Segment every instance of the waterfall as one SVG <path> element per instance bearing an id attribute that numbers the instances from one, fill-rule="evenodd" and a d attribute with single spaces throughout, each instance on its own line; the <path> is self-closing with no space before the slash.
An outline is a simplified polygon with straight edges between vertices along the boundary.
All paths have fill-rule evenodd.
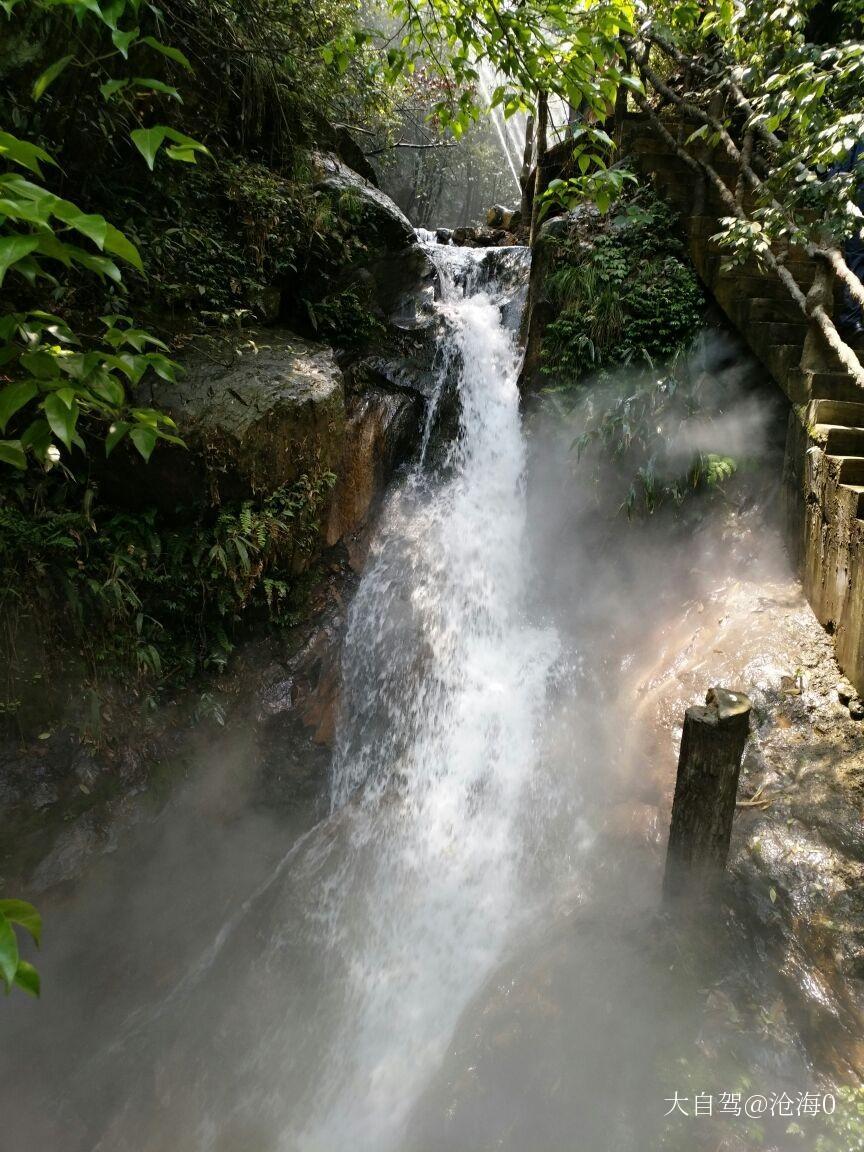
<path id="1" fill-rule="evenodd" d="M 344 648 L 343 705 L 333 764 L 330 812 L 292 838 L 290 818 L 256 810 L 212 824 L 177 813 L 164 827 L 166 861 L 186 858 L 186 842 L 205 835 L 206 873 L 195 882 L 153 852 L 151 888 L 136 889 L 138 871 L 98 898 L 98 924 L 105 901 L 141 921 L 145 904 L 157 920 L 188 883 L 207 895 L 203 910 L 219 928 L 209 939 L 189 928 L 185 964 L 174 967 L 144 938 L 132 954 L 153 979 L 139 1001 L 136 980 L 118 979 L 111 967 L 91 985 L 93 1002 L 63 1015 L 80 970 L 90 975 L 90 963 L 76 962 L 54 1002 L 63 1037 L 39 1057 L 52 1063 L 50 1100 L 34 1091 L 18 1144 L 76 1152 L 233 1152 L 237 1148 L 268 1152 L 405 1152 L 412 1111 L 441 1067 L 464 1010 L 505 957 L 526 919 L 549 899 L 550 877 L 566 871 L 565 853 L 549 849 L 549 832 L 563 812 L 568 835 L 574 820 L 555 790 L 553 767 L 541 756 L 550 669 L 558 654 L 556 634 L 529 618 L 524 477 L 525 454 L 516 381 L 519 355 L 515 334 L 530 256 L 525 248 L 482 250 L 433 245 L 425 245 L 440 269 L 438 384 L 416 466 L 390 491 L 350 613 Z M 86 929 L 68 932 L 71 948 L 92 947 Z M 22 1044 L 34 1037 L 30 1016 L 21 1018 Z M 23 1092 L 32 1062 L 19 1062 Z M 126 995 L 102 995 L 114 982 Z"/>
<path id="2" fill-rule="evenodd" d="M 417 469 L 391 501 L 351 611 L 344 658 L 344 709 L 333 778 L 333 809 L 351 808 L 350 861 L 329 913 L 332 929 L 329 950 L 343 950 L 348 983 L 341 1036 L 321 1090 L 317 1117 L 307 1128 L 303 1147 L 381 1149 L 390 1146 L 409 1107 L 440 1059 L 462 1010 L 497 960 L 518 908 L 521 820 L 534 765 L 548 672 L 558 650 L 553 632 L 533 626 L 526 617 L 524 449 L 517 390 L 518 352 L 513 332 L 508 330 L 499 252 L 431 247 L 443 275 L 441 370 L 454 372 L 461 412 L 459 437 L 435 469 Z M 504 258 L 510 271 L 529 257 L 526 249 L 513 249 Z M 363 926 L 346 934 L 347 920 Z M 488 265 L 498 255 L 499 276 Z"/>

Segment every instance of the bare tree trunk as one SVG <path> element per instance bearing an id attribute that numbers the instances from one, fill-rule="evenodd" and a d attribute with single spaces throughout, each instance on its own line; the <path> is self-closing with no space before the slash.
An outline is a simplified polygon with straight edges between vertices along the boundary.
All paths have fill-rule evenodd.
<path id="1" fill-rule="evenodd" d="M 578 123 L 581 119 L 580 107 L 568 101 L 567 106 L 567 122 L 565 136 L 565 140 L 572 140 Z"/>
<path id="2" fill-rule="evenodd" d="M 467 227 L 470 223 L 474 209 L 475 193 L 475 181 L 473 173 L 474 166 L 472 157 L 469 152 L 466 160 L 465 177 L 465 198 L 463 202 L 463 210 L 461 223 L 463 227 Z"/>
<path id="3" fill-rule="evenodd" d="M 706 894 L 725 867 L 729 849 L 741 762 L 749 730 L 751 702 L 745 694 L 714 686 L 707 694 L 705 706 L 688 707 L 685 715 L 667 853 L 663 892 L 667 903 L 687 898 L 697 899 Z"/>
<path id="4" fill-rule="evenodd" d="M 540 91 L 537 102 L 537 125 L 535 147 L 536 162 L 534 172 L 534 184 L 532 192 L 530 242 L 533 246 L 536 239 L 539 223 L 540 200 L 545 187 L 545 178 L 544 171 L 547 148 L 548 113 L 548 94 Z"/>
<path id="5" fill-rule="evenodd" d="M 532 160 L 534 145 L 534 134 L 535 120 L 533 114 L 529 114 L 526 123 L 525 140 L 522 165 L 520 175 L 521 201 L 520 210 L 523 224 L 530 222 L 531 204 L 531 189 L 533 184 Z"/>

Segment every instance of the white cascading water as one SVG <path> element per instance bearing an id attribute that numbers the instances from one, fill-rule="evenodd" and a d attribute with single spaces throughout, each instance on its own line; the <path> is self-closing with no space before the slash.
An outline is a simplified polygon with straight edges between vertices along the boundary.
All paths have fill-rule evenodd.
<path id="1" fill-rule="evenodd" d="M 333 778 L 333 809 L 351 805 L 349 858 L 332 895 L 330 951 L 343 951 L 347 984 L 342 1031 L 301 1146 L 312 1149 L 392 1147 L 409 1108 L 441 1058 L 461 1012 L 499 957 L 518 908 L 521 819 L 536 759 L 548 674 L 558 650 L 553 632 L 529 624 L 526 615 L 525 499 L 523 491 L 525 455 L 517 389 L 518 355 L 514 334 L 505 326 L 496 283 L 483 282 L 484 250 L 440 248 L 435 252 L 444 285 L 440 310 L 445 327 L 440 371 L 457 373 L 461 432 L 437 474 L 420 466 L 391 500 L 351 612 L 345 652 L 343 720 Z M 512 250 L 509 260 L 526 260 L 527 250 Z M 348 919 L 363 929 L 345 932 Z"/>
<path id="2" fill-rule="evenodd" d="M 39 1057 L 54 1069 L 30 1100 L 17 1145 L 75 1152 L 343 1152 L 408 1152 L 411 1112 L 437 1072 L 466 1007 L 502 959 L 525 917 L 550 895 L 549 868 L 558 882 L 566 871 L 567 849 L 549 848 L 563 812 L 567 842 L 575 822 L 540 751 L 550 671 L 558 656 L 557 635 L 529 620 L 523 442 L 517 390 L 518 349 L 514 332 L 529 259 L 527 249 L 474 250 L 428 244 L 441 272 L 439 387 L 423 440 L 422 457 L 387 499 L 368 564 L 350 612 L 343 662 L 344 688 L 329 815 L 299 837 L 240 901 L 227 903 L 219 931 L 204 945 L 190 929 L 191 950 L 180 979 L 165 978 L 154 954 L 155 983 L 137 1000 L 135 983 L 108 970 L 89 992 L 98 1010 L 63 1015 L 64 985 L 55 976 L 64 1041 Z M 123 907 L 134 897 L 161 916 L 166 891 L 186 881 L 156 870 L 152 888 L 124 882 L 114 895 Z M 233 860 L 241 879 L 247 842 L 241 835 Z M 126 991 L 116 1004 L 102 992 L 112 981 Z M 28 1018 L 21 1016 L 21 1044 L 35 1036 Z M 449 412 L 450 443 L 438 428 Z"/>

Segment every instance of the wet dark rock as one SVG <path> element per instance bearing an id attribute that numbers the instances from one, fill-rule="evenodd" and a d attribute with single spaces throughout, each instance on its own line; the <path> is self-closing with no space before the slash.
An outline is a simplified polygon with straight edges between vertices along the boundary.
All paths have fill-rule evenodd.
<path id="1" fill-rule="evenodd" d="M 338 470 L 338 481 L 332 495 L 324 542 L 331 546 L 354 535 L 366 525 L 396 468 L 409 456 L 419 441 L 422 404 L 419 399 L 403 392 L 394 392 L 368 385 L 364 390 L 350 399 L 343 451 Z"/>
<path id="2" fill-rule="evenodd" d="M 104 837 L 95 813 L 85 813 L 59 835 L 48 853 L 41 862 L 32 877 L 32 890 L 37 893 L 76 878 L 80 874 L 87 859 L 102 847 Z"/>
<path id="3" fill-rule="evenodd" d="M 314 188 L 335 198 L 350 196 L 354 202 L 360 227 L 383 246 L 390 249 L 409 248 L 415 244 L 415 233 L 411 223 L 394 201 L 333 154 L 315 151 L 312 155 Z"/>
<path id="4" fill-rule="evenodd" d="M 374 168 L 359 145 L 345 125 L 334 125 L 334 150 L 342 161 L 371 185 L 378 188 L 378 178 Z"/>
<path id="5" fill-rule="evenodd" d="M 381 319 L 401 330 L 418 326 L 430 309 L 437 277 L 435 266 L 418 243 L 414 228 L 395 202 L 331 153 L 313 153 L 314 187 L 317 194 L 326 195 L 341 205 L 344 215 L 346 198 L 350 204 L 350 217 L 363 246 L 360 254 L 346 264 L 336 290 L 354 288 Z"/>
<path id="6" fill-rule="evenodd" d="M 521 212 L 517 209 L 509 209 L 501 205 L 497 205 L 488 209 L 486 217 L 486 225 L 491 228 L 503 230 L 512 233 L 521 221 Z"/>
<path id="7" fill-rule="evenodd" d="M 370 265 L 370 274 L 375 284 L 375 297 L 382 312 L 391 326 L 403 331 L 426 327 L 431 323 L 437 282 L 437 271 L 426 253 L 418 244 L 398 257 L 382 256 Z"/>
<path id="8" fill-rule="evenodd" d="M 325 801 L 341 691 L 341 652 L 346 619 L 345 598 L 354 578 L 346 564 L 334 572 L 319 592 L 317 604 L 308 621 L 296 629 L 277 666 L 257 693 L 257 744 L 261 755 L 260 782 L 262 799 L 266 804 L 287 807 Z"/>
<path id="9" fill-rule="evenodd" d="M 848 709 L 850 717 L 854 720 L 859 721 L 864 719 L 864 702 L 857 696 L 848 702 Z"/>
<path id="10" fill-rule="evenodd" d="M 258 321 L 269 324 L 277 322 L 280 316 L 282 295 L 280 289 L 274 286 L 260 286 L 251 292 L 248 299 L 248 306 Z"/>
<path id="11" fill-rule="evenodd" d="M 452 241 L 453 235 L 453 230 L 448 228 L 438 228 L 435 232 L 437 243 L 447 245 Z"/>
<path id="12" fill-rule="evenodd" d="M 263 690 L 260 699 L 259 719 L 264 719 L 271 716 L 277 716 L 291 710 L 293 706 L 294 682 L 291 677 L 278 679 Z"/>
<path id="13" fill-rule="evenodd" d="M 75 757 L 72 763 L 71 768 L 79 784 L 92 790 L 95 785 L 100 774 L 100 766 L 91 749 L 82 749 Z"/>
<path id="14" fill-rule="evenodd" d="M 838 682 L 836 689 L 837 695 L 841 704 L 848 705 L 851 700 L 856 696 L 856 692 L 852 684 L 845 678 Z"/>
<path id="15" fill-rule="evenodd" d="M 452 243 L 457 246 L 472 247 L 482 247 L 513 246 L 524 242 L 516 233 L 505 228 L 497 227 L 477 226 L 475 227 L 462 227 L 455 229 L 452 235 Z"/>

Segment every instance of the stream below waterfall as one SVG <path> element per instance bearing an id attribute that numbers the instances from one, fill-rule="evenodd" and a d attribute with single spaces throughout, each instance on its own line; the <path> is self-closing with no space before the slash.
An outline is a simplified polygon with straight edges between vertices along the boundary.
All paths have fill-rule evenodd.
<path id="1" fill-rule="evenodd" d="M 785 672 L 797 639 L 776 626 L 779 614 L 805 612 L 758 498 L 739 510 L 736 530 L 711 517 L 674 556 L 665 537 L 610 523 L 586 497 L 573 528 L 567 444 L 525 441 L 518 394 L 518 319 L 526 288 L 528 250 L 426 246 L 440 269 L 439 395 L 458 394 L 459 436 L 442 445 L 429 412 L 421 455 L 387 496 L 350 614 L 343 654 L 342 708 L 333 759 L 329 811 L 321 820 L 311 806 L 273 812 L 249 800 L 248 736 L 238 729 L 202 743 L 196 769 L 158 819 L 136 826 L 74 888 L 45 902 L 50 945 L 43 958 L 43 1002 L 5 1004 L 0 1070 L 7 1097 L 3 1147 L 28 1152 L 477 1152 L 641 1152 L 719 1148 L 714 1118 L 665 1117 L 672 1093 L 804 1092 L 820 1083 L 776 979 L 745 919 L 729 911 L 682 934 L 657 911 L 664 811 L 674 770 L 674 712 L 721 676 Z M 697 604 L 727 622 L 722 658 L 691 651 L 668 657 Z M 765 1148 L 810 1148 L 769 1118 Z M 729 1117 L 729 1150 L 756 1147 L 744 1121 Z M 680 691 L 663 698 L 658 670 L 672 662 Z"/>

